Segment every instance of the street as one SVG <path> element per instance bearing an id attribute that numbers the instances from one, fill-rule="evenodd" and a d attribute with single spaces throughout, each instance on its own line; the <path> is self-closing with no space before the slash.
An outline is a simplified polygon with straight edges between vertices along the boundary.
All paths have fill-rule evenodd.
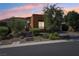
<path id="1" fill-rule="evenodd" d="M 18 47 L 6 48 L 0 49 L 0 55 L 3 56 L 79 56 L 79 41 L 72 41 L 74 42 L 69 42 L 55 43 L 44 44 L 36 45 L 26 46 Z"/>

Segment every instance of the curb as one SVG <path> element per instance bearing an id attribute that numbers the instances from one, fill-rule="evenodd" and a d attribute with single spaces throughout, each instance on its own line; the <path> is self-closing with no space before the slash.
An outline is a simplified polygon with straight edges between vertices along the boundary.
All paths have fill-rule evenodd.
<path id="1" fill-rule="evenodd" d="M 52 41 L 47 41 L 35 42 L 31 42 L 19 44 L 14 44 L 6 45 L 2 45 L 1 44 L 0 49 L 5 48 L 10 48 L 15 47 L 28 46 L 36 45 L 45 44 L 56 43 L 69 42 L 74 40 L 54 40 Z"/>

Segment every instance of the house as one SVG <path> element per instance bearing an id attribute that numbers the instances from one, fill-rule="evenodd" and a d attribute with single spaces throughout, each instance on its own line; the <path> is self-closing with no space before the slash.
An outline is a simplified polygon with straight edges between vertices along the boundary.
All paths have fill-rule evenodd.
<path id="1" fill-rule="evenodd" d="M 28 28 L 34 28 L 45 29 L 44 20 L 44 15 L 40 14 L 32 14 L 32 16 L 30 17 L 28 17 L 26 18 L 28 25 L 27 29 Z M 61 31 L 67 31 L 69 27 L 66 25 L 67 24 L 63 22 L 60 28 Z"/>
<path id="2" fill-rule="evenodd" d="M 11 19 L 15 20 L 13 19 L 17 20 L 22 19 L 22 20 L 26 20 L 27 22 L 26 26 L 25 27 L 29 29 L 31 28 L 31 29 L 35 28 L 44 29 L 44 17 L 43 16 L 45 15 L 39 14 L 33 14 L 31 15 L 33 16 L 24 18 L 20 17 L 13 17 L 4 19 L 0 21 L 1 22 L 8 22 L 13 20 Z"/>
<path id="3" fill-rule="evenodd" d="M 33 14 L 31 15 L 33 16 L 29 17 L 26 18 L 28 25 L 29 28 L 35 28 L 44 29 L 44 15 L 40 14 Z"/>
<path id="4" fill-rule="evenodd" d="M 8 22 L 12 20 L 13 19 L 17 20 L 21 19 L 22 20 L 26 20 L 27 23 L 25 27 L 27 30 L 35 28 L 44 29 L 45 29 L 44 20 L 44 15 L 42 14 L 32 14 L 32 16 L 30 17 L 24 17 L 26 18 L 18 17 L 13 17 L 5 19 L 4 19 L 1 21 L 0 22 Z M 61 29 L 60 27 L 61 31 L 63 31 L 63 29 L 68 30 L 67 28 L 68 28 L 65 24 L 63 25 L 62 23 Z"/>

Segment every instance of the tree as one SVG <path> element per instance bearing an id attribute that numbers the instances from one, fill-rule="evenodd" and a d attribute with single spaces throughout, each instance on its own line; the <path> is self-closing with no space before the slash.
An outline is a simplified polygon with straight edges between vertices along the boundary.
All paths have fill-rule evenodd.
<path id="1" fill-rule="evenodd" d="M 68 12 L 68 13 L 65 17 L 65 22 L 66 20 L 67 24 L 69 24 L 74 30 L 75 31 L 79 29 L 79 14 L 78 13 L 74 11 L 72 11 Z"/>
<path id="2" fill-rule="evenodd" d="M 44 10 L 44 16 L 45 26 L 46 30 L 51 31 L 56 31 L 60 30 L 60 27 L 63 20 L 63 14 L 64 14 L 63 10 L 59 7 L 56 6 L 56 4 L 52 5 L 49 5 L 45 7 L 44 8 L 43 12 Z"/>

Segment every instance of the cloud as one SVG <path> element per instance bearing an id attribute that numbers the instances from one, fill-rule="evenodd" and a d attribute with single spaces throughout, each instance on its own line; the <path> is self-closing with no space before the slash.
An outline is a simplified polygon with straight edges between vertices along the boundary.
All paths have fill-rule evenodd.
<path id="1" fill-rule="evenodd" d="M 29 17 L 33 15 L 30 13 L 26 14 L 22 14 L 15 17 Z"/>
<path id="2" fill-rule="evenodd" d="M 34 3 L 30 4 L 27 4 L 22 6 L 9 9 L 5 11 L 0 12 L 0 19 L 2 19 L 14 16 L 20 16 L 24 17 L 25 15 L 25 17 L 30 16 L 32 11 L 34 11 L 31 9 L 37 8 L 38 9 L 43 7 L 44 5 L 45 4 L 38 3 L 34 4 Z"/>
<path id="3" fill-rule="evenodd" d="M 16 17 L 28 17 L 32 16 L 32 13 L 26 13 L 28 14 L 24 13 L 26 14 L 17 15 Z M 37 13 L 33 13 L 36 14 L 44 14 L 41 12 L 35 12 Z"/>
<path id="4" fill-rule="evenodd" d="M 74 11 L 79 13 L 79 7 L 75 7 L 71 8 L 64 8 L 64 13 L 66 14 L 70 11 Z"/>
<path id="5" fill-rule="evenodd" d="M 45 3 L 41 4 L 43 3 L 32 3 L 30 4 L 26 4 L 22 6 L 12 8 L 5 11 L 1 11 L 0 14 L 0 19 L 3 19 L 8 18 L 13 16 L 20 17 L 26 17 L 30 16 L 34 13 L 42 14 L 40 13 L 42 13 L 41 10 L 46 4 Z M 65 14 L 69 13 L 68 12 L 73 10 L 79 13 L 79 7 L 74 7 L 72 8 L 65 8 L 63 9 Z"/>

